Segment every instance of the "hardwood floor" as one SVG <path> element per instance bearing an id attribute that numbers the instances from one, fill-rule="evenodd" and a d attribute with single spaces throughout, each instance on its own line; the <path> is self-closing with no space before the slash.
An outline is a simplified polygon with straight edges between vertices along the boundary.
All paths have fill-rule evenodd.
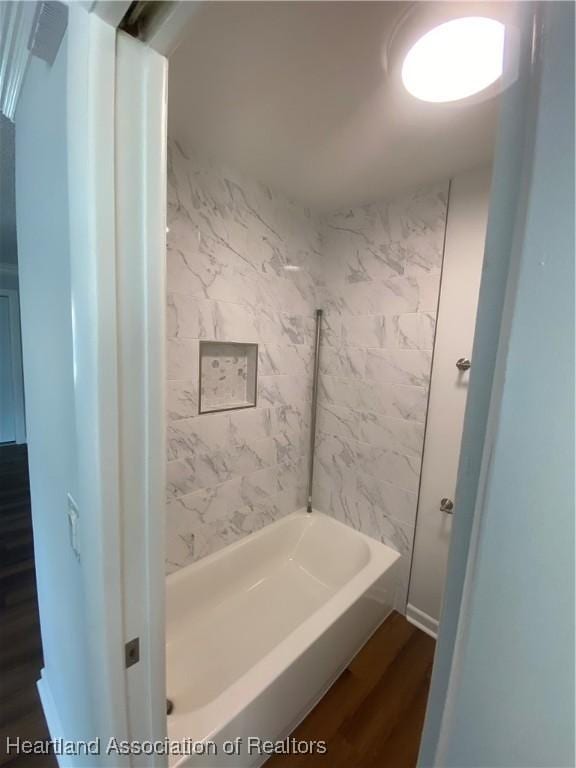
<path id="1" fill-rule="evenodd" d="M 421 733 L 423 725 L 435 644 L 431 638 L 413 626 L 400 614 L 393 613 L 360 652 L 316 707 L 292 734 L 293 738 L 305 740 L 323 740 L 327 742 L 327 753 L 323 755 L 301 755 L 275 756 L 266 763 L 266 768 L 307 768 L 320 765 L 332 768 L 411 768 L 416 765 Z"/>
<path id="2" fill-rule="evenodd" d="M 42 651 L 36 591 L 27 455 L 26 445 L 0 446 L 0 765 L 15 768 L 22 766 L 55 767 L 57 762 L 53 756 L 15 756 L 6 754 L 6 737 L 19 737 L 23 739 L 50 739 L 36 687 L 42 665 Z"/>

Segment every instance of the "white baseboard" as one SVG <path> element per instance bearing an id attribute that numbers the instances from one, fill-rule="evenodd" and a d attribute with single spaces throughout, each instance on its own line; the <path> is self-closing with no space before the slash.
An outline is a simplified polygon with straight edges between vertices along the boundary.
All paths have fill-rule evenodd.
<path id="1" fill-rule="evenodd" d="M 408 603 L 406 611 L 406 617 L 408 621 L 435 639 L 437 639 L 439 622 L 420 610 Z"/>
<path id="2" fill-rule="evenodd" d="M 65 738 L 60 719 L 44 669 L 42 669 L 40 678 L 37 683 L 37 687 L 51 739 Z M 59 768 L 75 768 L 70 761 L 72 757 L 65 755 L 57 754 L 56 757 Z"/>

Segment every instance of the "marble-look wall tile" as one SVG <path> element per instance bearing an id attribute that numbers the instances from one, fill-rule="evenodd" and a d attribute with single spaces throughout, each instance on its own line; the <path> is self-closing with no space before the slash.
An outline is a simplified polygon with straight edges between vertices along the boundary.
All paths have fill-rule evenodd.
<path id="1" fill-rule="evenodd" d="M 425 423 L 427 404 L 427 391 L 426 387 L 409 386 L 392 384 L 385 382 L 372 380 L 363 382 L 359 390 L 361 409 L 378 413 L 391 418 Z"/>
<path id="2" fill-rule="evenodd" d="M 318 300 L 314 273 L 319 259 L 320 235 L 317 220 L 309 211 L 258 183 L 196 157 L 173 140 L 169 140 L 167 286 L 168 379 L 167 386 L 167 540 L 166 569 L 170 572 L 218 549 L 305 504 L 306 456 L 309 442 L 310 407 L 314 313 Z M 258 343 L 257 408 L 198 415 L 198 340 Z M 231 361 L 229 371 L 239 373 Z"/>
<path id="3" fill-rule="evenodd" d="M 318 427 L 320 431 L 330 435 L 366 443 L 378 448 L 412 458 L 419 458 L 421 454 L 421 445 L 424 433 L 424 425 L 418 423 L 383 417 L 378 414 L 367 413 L 320 404 L 318 418 Z"/>
<path id="4" fill-rule="evenodd" d="M 215 313 L 216 303 L 210 300 L 193 297 L 180 293 L 169 293 L 167 301 L 168 310 L 167 321 L 167 331 L 170 338 L 205 339 L 213 339 L 215 335 L 216 324 Z"/>
<path id="5" fill-rule="evenodd" d="M 289 374 L 298 377 L 311 383 L 310 372 L 313 361 L 313 351 L 311 346 L 303 345 L 264 343 L 259 345 L 259 371 L 262 376 Z"/>
<path id="6" fill-rule="evenodd" d="M 347 378 L 361 378 L 365 376 L 366 370 L 366 350 L 348 346 L 326 346 L 321 349 L 320 360 L 320 369 L 321 373 L 327 376 L 331 376 Z"/>
<path id="7" fill-rule="evenodd" d="M 198 381 L 175 381 L 169 380 L 167 383 L 167 418 L 169 422 L 192 417 L 198 413 Z"/>
<path id="8" fill-rule="evenodd" d="M 395 606 L 398 611 L 405 612 L 411 556 L 412 552 L 414 535 L 414 527 L 400 522 L 383 514 L 381 509 L 368 501 L 357 496 L 343 494 L 333 487 L 331 483 L 325 484 L 318 482 L 315 488 L 315 507 L 326 511 L 341 522 L 371 537 L 376 539 L 398 551 L 402 556 L 397 573 L 397 579 L 395 599 Z"/>
<path id="9" fill-rule="evenodd" d="M 432 349 L 435 329 L 435 312 L 413 312 L 397 315 L 354 315 L 347 318 L 343 325 L 343 336 L 345 341 L 349 346 L 361 348 L 369 347 L 373 348 L 392 349 L 419 350 Z"/>
<path id="10" fill-rule="evenodd" d="M 405 608 L 417 502 L 442 259 L 448 188 L 444 183 L 392 201 L 328 215 L 324 229 L 321 294 L 330 319 L 329 344 L 322 351 L 318 420 L 319 437 L 315 463 L 315 503 L 318 508 L 395 548 L 403 554 L 395 605 L 400 611 Z"/>
<path id="11" fill-rule="evenodd" d="M 368 349 L 366 360 L 366 378 L 371 381 L 407 386 L 426 387 L 428 383 L 431 369 L 431 352 L 426 350 L 390 350 Z"/>
<path id="12" fill-rule="evenodd" d="M 199 346 L 197 340 L 171 338 L 169 337 L 167 341 L 167 380 L 194 381 L 198 382 L 198 374 L 199 368 L 198 364 Z"/>

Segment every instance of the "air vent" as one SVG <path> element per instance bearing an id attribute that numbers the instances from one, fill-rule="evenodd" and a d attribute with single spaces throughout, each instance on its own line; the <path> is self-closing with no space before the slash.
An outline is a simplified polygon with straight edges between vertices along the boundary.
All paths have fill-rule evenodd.
<path id="1" fill-rule="evenodd" d="M 43 60 L 52 65 L 58 52 L 67 26 L 68 14 L 67 6 L 59 2 L 38 2 L 33 25 L 28 45 L 31 54 Z"/>

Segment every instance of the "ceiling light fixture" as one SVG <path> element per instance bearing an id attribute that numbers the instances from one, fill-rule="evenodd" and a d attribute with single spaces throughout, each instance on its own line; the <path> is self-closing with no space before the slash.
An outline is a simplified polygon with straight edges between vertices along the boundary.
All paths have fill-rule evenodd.
<path id="1" fill-rule="evenodd" d="M 482 91 L 499 79 L 502 75 L 505 28 L 501 22 L 486 17 L 465 17 L 452 20 L 435 27 L 419 39 L 408 52 L 402 67 L 402 81 L 407 91 L 420 100 L 439 103 L 460 100 Z"/>

